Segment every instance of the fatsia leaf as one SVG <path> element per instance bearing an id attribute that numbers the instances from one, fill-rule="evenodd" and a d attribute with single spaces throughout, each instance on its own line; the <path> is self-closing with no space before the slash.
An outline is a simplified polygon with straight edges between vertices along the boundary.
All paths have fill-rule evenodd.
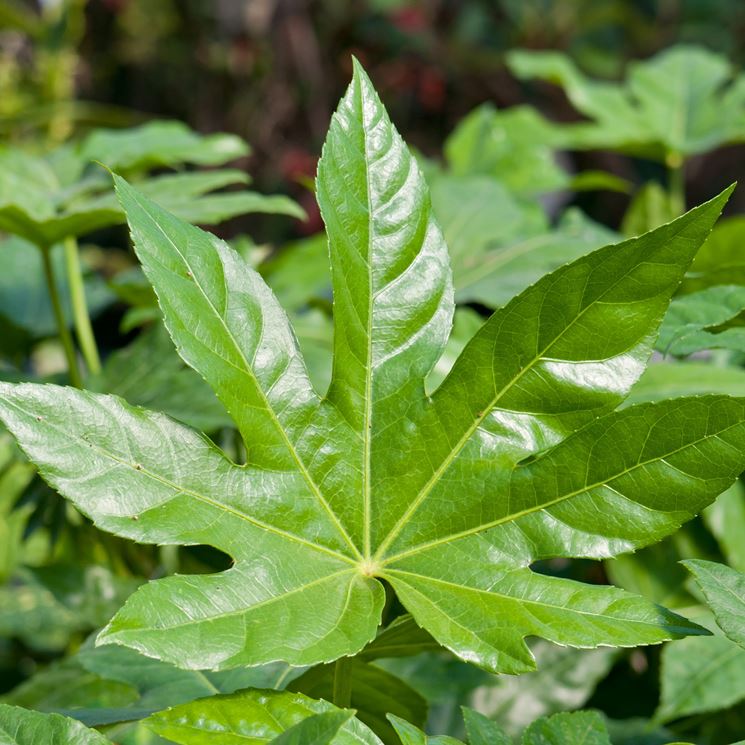
<path id="1" fill-rule="evenodd" d="M 246 155 L 249 151 L 248 145 L 236 135 L 222 134 L 204 136 L 196 133 L 180 121 L 156 121 L 123 130 L 105 129 L 94 130 L 80 146 L 80 157 L 86 161 L 99 161 L 114 169 L 131 172 L 155 167 L 172 166 L 184 163 L 203 165 L 220 165 L 230 160 Z"/>
<path id="2" fill-rule="evenodd" d="M 729 639 L 745 649 L 745 575 L 725 565 L 703 560 L 690 559 L 682 563 L 690 570 L 713 612 L 718 625 Z"/>
<path id="3" fill-rule="evenodd" d="M 690 45 L 678 45 L 662 52 L 651 59 L 630 64 L 624 84 L 590 80 L 581 73 L 569 58 L 558 52 L 531 52 L 519 50 L 508 54 L 508 65 L 521 78 L 543 78 L 562 85 L 573 105 L 593 121 L 565 126 L 564 131 L 574 147 L 598 147 L 621 148 L 643 155 L 672 160 L 713 149 L 725 143 L 741 141 L 745 136 L 745 77 L 734 78 L 729 64 L 725 58 L 703 48 Z"/>
<path id="4" fill-rule="evenodd" d="M 313 389 L 288 318 L 262 279 L 226 244 L 158 208 L 120 178 L 116 183 L 143 268 L 156 290 L 168 329 L 183 359 L 211 385 L 245 438 L 247 465 L 235 466 L 205 438 L 165 416 L 132 407 L 117 398 L 50 386 L 0 385 L 0 416 L 47 480 L 104 529 L 145 543 L 209 544 L 232 556 L 235 565 L 221 574 L 171 577 L 150 583 L 135 593 L 99 637 L 188 668 L 220 668 L 282 660 L 295 666 L 329 661 L 361 650 L 377 633 L 388 582 L 419 626 L 463 658 L 496 672 L 522 672 L 535 665 L 523 637 L 531 635 L 578 647 L 651 643 L 701 631 L 695 624 L 614 587 L 586 585 L 532 572 L 531 563 L 554 557 L 604 558 L 658 541 L 712 501 L 745 468 L 745 402 L 723 396 L 676 400 L 615 411 L 645 367 L 661 317 L 688 264 L 719 214 L 728 192 L 645 236 L 598 250 L 544 277 L 494 314 L 467 344 L 444 382 L 429 396 L 424 383 L 447 342 L 454 310 L 446 246 L 432 214 L 424 179 L 359 65 L 332 123 L 319 168 L 318 194 L 329 237 L 334 293 L 334 364 L 329 392 L 324 399 Z"/>
<path id="5" fill-rule="evenodd" d="M 216 742 L 225 745 L 240 745 L 247 742 L 257 745 L 272 742 L 278 737 L 300 723 L 320 714 L 344 714 L 344 718 L 333 741 L 334 745 L 382 745 L 381 741 L 363 724 L 355 718 L 350 718 L 349 713 L 326 702 L 312 699 L 298 693 L 289 693 L 255 689 L 250 689 L 227 696 L 217 696 L 192 702 L 157 713 L 145 720 L 148 727 L 161 736 L 179 745 L 211 745 Z"/>
<path id="6" fill-rule="evenodd" d="M 79 722 L 57 714 L 45 714 L 7 705 L 0 705 L 0 744 L 5 745 L 73 745 L 111 745 L 111 741 L 96 731 L 87 728 Z"/>

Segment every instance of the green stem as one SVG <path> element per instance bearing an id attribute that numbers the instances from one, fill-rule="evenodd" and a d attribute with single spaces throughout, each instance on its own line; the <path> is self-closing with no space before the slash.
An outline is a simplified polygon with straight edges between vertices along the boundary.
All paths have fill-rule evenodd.
<path id="1" fill-rule="evenodd" d="M 64 243 L 66 267 L 75 327 L 77 338 L 87 367 L 90 374 L 98 374 L 101 370 L 100 358 L 91 323 L 87 305 L 77 242 L 72 236 L 65 239 Z"/>
<path id="2" fill-rule="evenodd" d="M 70 381 L 75 387 L 82 388 L 82 380 L 79 371 L 76 352 L 63 311 L 51 261 L 50 247 L 41 248 L 45 278 L 58 330 L 58 334 L 63 347 L 67 362 Z"/>
<path id="3" fill-rule="evenodd" d="M 332 703 L 340 708 L 347 708 L 351 705 L 352 683 L 352 658 L 348 657 L 342 657 L 337 660 L 334 665 Z"/>
<path id="4" fill-rule="evenodd" d="M 686 210 L 685 177 L 685 164 L 683 159 L 679 156 L 670 156 L 668 159 L 668 187 L 671 207 L 676 217 L 682 215 Z"/>

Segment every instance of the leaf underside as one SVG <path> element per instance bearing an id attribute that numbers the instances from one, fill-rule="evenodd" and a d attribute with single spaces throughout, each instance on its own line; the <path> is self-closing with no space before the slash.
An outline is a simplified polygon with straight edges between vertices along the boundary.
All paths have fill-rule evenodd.
<path id="1" fill-rule="evenodd" d="M 645 236 L 595 251 L 542 278 L 490 317 L 463 351 L 445 381 L 429 396 L 423 384 L 449 338 L 454 306 L 447 248 L 432 214 L 424 179 L 360 66 L 334 117 L 319 167 L 317 195 L 329 238 L 334 294 L 335 339 L 332 381 L 326 398 L 315 392 L 286 315 L 262 279 L 226 244 L 164 211 L 121 179 L 115 179 L 138 255 L 159 300 L 165 323 L 181 357 L 208 382 L 244 437 L 248 464 L 238 467 L 203 436 L 161 414 L 130 406 L 119 398 L 52 386 L 1 385 L 0 416 L 46 479 L 103 529 L 139 542 L 214 546 L 232 556 L 235 564 L 222 574 L 166 577 L 138 590 L 99 636 L 99 643 L 120 643 L 186 668 L 224 668 L 281 660 L 296 665 L 316 664 L 356 653 L 375 636 L 386 595 L 380 580 L 388 581 L 419 626 L 463 658 L 494 672 L 519 673 L 535 666 L 523 637 L 532 635 L 576 647 L 647 644 L 705 631 L 677 615 L 617 588 L 588 585 L 532 572 L 531 563 L 554 557 L 606 558 L 656 542 L 710 503 L 745 467 L 745 402 L 723 396 L 681 399 L 617 410 L 646 365 L 670 297 L 720 212 L 728 192 Z"/>

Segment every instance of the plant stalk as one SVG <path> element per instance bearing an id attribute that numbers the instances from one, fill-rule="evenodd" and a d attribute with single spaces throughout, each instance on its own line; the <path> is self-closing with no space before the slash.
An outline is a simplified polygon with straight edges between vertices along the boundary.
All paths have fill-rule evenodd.
<path id="1" fill-rule="evenodd" d="M 351 705 L 352 683 L 352 658 L 348 657 L 340 657 L 334 664 L 332 703 L 339 708 L 347 708 Z"/>
<path id="2" fill-rule="evenodd" d="M 82 388 L 82 380 L 78 366 L 77 356 L 72 337 L 67 326 L 54 274 L 49 247 L 41 247 L 41 251 L 45 278 L 50 299 L 58 330 L 58 334 L 63 347 L 68 367 L 68 372 L 71 384 L 78 388 Z"/>
<path id="3" fill-rule="evenodd" d="M 74 237 L 70 236 L 64 242 L 66 270 L 70 293 L 76 335 L 89 373 L 94 375 L 100 373 L 101 369 L 100 357 L 92 328 L 85 295 L 85 291 L 77 241 Z"/>
<path id="4" fill-rule="evenodd" d="M 676 217 L 682 215 L 686 210 L 685 177 L 685 164 L 682 158 L 678 157 L 670 157 L 668 160 L 668 186 L 670 198 L 670 205 Z"/>

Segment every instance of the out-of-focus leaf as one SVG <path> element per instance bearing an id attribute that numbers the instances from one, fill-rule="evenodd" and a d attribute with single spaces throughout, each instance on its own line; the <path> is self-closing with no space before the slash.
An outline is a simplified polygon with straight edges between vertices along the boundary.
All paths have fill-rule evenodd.
<path id="1" fill-rule="evenodd" d="M 537 718 L 558 712 L 580 708 L 590 698 L 596 686 L 607 674 L 617 656 L 617 650 L 602 648 L 594 650 L 579 650 L 563 647 L 539 640 L 533 640 L 530 647 L 537 661 L 537 670 L 520 676 L 491 676 L 468 695 L 469 705 L 497 721 L 512 735 L 516 735 Z"/>
<path id="2" fill-rule="evenodd" d="M 406 614 L 397 618 L 390 624 L 369 644 L 357 655 L 358 659 L 371 660 L 415 655 L 424 652 L 440 650 L 440 645 L 425 631 L 419 627 L 410 615 Z"/>
<path id="3" fill-rule="evenodd" d="M 682 562 L 693 575 L 696 583 L 705 597 L 708 604 L 714 613 L 715 620 L 727 637 L 745 650 L 745 574 L 725 565 L 709 561 L 692 559 Z"/>
<path id="4" fill-rule="evenodd" d="M 161 324 L 156 324 L 143 333 L 129 346 L 115 352 L 107 358 L 103 371 L 88 382 L 88 389 L 95 391 L 115 394 L 126 398 L 133 403 L 161 411 L 200 430 L 211 432 L 222 427 L 230 427 L 234 423 L 205 381 L 193 370 L 186 367 L 175 351 L 166 331 Z"/>
<path id="5" fill-rule="evenodd" d="M 606 718 L 606 725 L 613 745 L 674 745 L 675 735 L 667 729 L 661 726 L 657 726 L 645 718 L 637 717 L 628 719 L 616 720 Z"/>
<path id="6" fill-rule="evenodd" d="M 508 63 L 514 73 L 523 78 L 540 78 L 561 84 L 575 108 L 593 121 L 563 126 L 564 134 L 575 148 L 615 148 L 662 160 L 678 158 L 712 150 L 720 145 L 745 140 L 745 76 L 734 77 L 732 69 L 726 58 L 700 47 L 689 45 L 677 45 L 658 54 L 650 60 L 630 63 L 625 81 L 621 84 L 591 80 L 584 76 L 568 57 L 558 52 L 513 51 L 508 56 Z"/>
<path id="7" fill-rule="evenodd" d="M 645 597 L 661 605 L 676 609 L 683 609 L 696 604 L 696 600 L 688 591 L 685 586 L 687 575 L 684 569 L 678 562 L 684 557 L 679 550 L 674 541 L 669 538 L 664 541 L 635 553 L 625 554 L 606 561 L 605 566 L 611 581 L 617 586 Z"/>
<path id="8" fill-rule="evenodd" d="M 113 170 L 129 173 L 157 167 L 172 166 L 185 163 L 200 165 L 220 165 L 248 154 L 250 147 L 240 138 L 231 134 L 200 135 L 181 122 L 175 121 L 156 121 L 123 130 L 107 129 L 96 130 L 89 135 L 80 148 L 80 157 L 86 161 L 99 161 Z"/>
<path id="9" fill-rule="evenodd" d="M 740 572 L 745 572 L 745 486 L 742 481 L 738 480 L 711 505 L 704 511 L 703 516 L 707 526 L 716 538 L 723 553 L 729 565 Z"/>
<path id="10" fill-rule="evenodd" d="M 216 193 L 210 193 L 225 186 L 248 183 L 248 176 L 241 171 L 226 169 L 220 170 L 160 175 L 137 182 L 138 188 L 161 206 L 185 220 L 195 224 L 214 225 L 239 215 L 251 213 L 281 214 L 303 219 L 307 217 L 303 209 L 288 197 L 280 195 L 266 195 L 246 190 Z M 79 212 L 107 210 L 117 211 L 120 216 L 120 221 L 124 222 L 124 213 L 112 191 L 74 203 L 67 208 Z"/>
<path id="11" fill-rule="evenodd" d="M 73 564 L 57 564 L 34 569 L 20 569 L 0 590 L 0 636 L 18 637 L 31 647 L 38 649 L 58 649 L 64 647 L 73 633 L 89 631 L 106 623 L 141 582 L 118 577 L 102 566 L 81 566 Z"/>
<path id="12" fill-rule="evenodd" d="M 745 396 L 745 370 L 734 367 L 720 367 L 705 363 L 693 362 L 658 363 L 650 365 L 632 390 L 626 405 L 630 405 L 642 402 L 659 401 L 675 397 L 718 393 L 735 396 Z"/>
<path id="13" fill-rule="evenodd" d="M 321 298 L 330 299 L 331 278 L 329 260 L 328 240 L 325 231 L 310 237 L 284 246 L 276 255 L 259 265 L 258 269 L 281 303 L 288 311 L 295 312 L 306 307 L 309 301 Z"/>
<path id="14" fill-rule="evenodd" d="M 681 286 L 681 293 L 688 293 L 719 285 L 745 285 L 745 252 L 742 247 L 745 243 L 745 216 L 735 216 L 723 220 L 716 225 L 698 252 Z"/>
<path id="15" fill-rule="evenodd" d="M 615 234 L 590 220 L 577 210 L 568 211 L 553 230 L 536 204 L 526 205 L 518 200 L 496 181 L 482 176 L 457 178 L 445 176 L 432 182 L 432 205 L 448 244 L 453 271 L 457 302 L 478 302 L 492 308 L 501 306 L 548 272 L 616 239 Z"/>
<path id="16" fill-rule="evenodd" d="M 487 103 L 476 108 L 461 121 L 445 142 L 444 151 L 451 173 L 456 176 L 484 175 L 497 179 L 513 193 L 531 195 L 563 188 L 569 183 L 569 175 L 558 165 L 553 149 L 563 142 L 562 130 L 542 117 L 534 108 L 525 106 L 499 110 Z"/>
<path id="17" fill-rule="evenodd" d="M 45 714 L 7 705 L 0 705 L 0 744 L 5 745 L 112 745 L 111 741 L 96 731 L 87 728 L 79 722 L 56 714 Z"/>
<path id="18" fill-rule="evenodd" d="M 677 212 L 669 194 L 661 185 L 654 181 L 650 181 L 643 185 L 634 196 L 623 218 L 621 231 L 624 235 L 631 236 L 640 235 L 659 226 L 671 221 L 677 217 Z"/>
<path id="19" fill-rule="evenodd" d="M 386 743 L 395 743 L 395 736 L 386 716 L 392 714 L 401 717 L 420 726 L 424 725 L 427 712 L 426 702 L 417 692 L 401 679 L 382 669 L 355 657 L 348 662 L 352 680 L 351 701 L 350 705 L 357 711 L 357 718 L 364 723 Z M 313 667 L 289 684 L 288 689 L 305 694 L 312 699 L 332 700 L 335 666 L 332 664 Z"/>
<path id="20" fill-rule="evenodd" d="M 316 714 L 340 711 L 327 701 L 317 701 L 301 694 L 252 689 L 226 696 L 216 696 L 195 701 L 154 714 L 145 723 L 156 733 L 179 745 L 214 745 L 217 741 L 228 744 L 243 742 L 259 745 L 267 743 L 298 723 Z M 333 741 L 335 745 L 382 745 L 381 740 L 365 725 L 356 718 L 351 718 L 343 725 Z"/>
<path id="21" fill-rule="evenodd" d="M 662 353 L 677 356 L 685 356 L 702 350 L 719 348 L 745 352 L 745 327 L 721 328 L 739 316 L 745 309 L 745 286 L 726 285 L 712 287 L 676 298 L 672 302 L 660 328 L 657 347 Z"/>
<path id="22" fill-rule="evenodd" d="M 665 723 L 685 716 L 727 708 L 745 699 L 745 650 L 725 637 L 716 635 L 708 637 L 691 637 L 665 645 L 662 652 L 661 679 L 661 700 L 655 716 L 656 722 Z"/>
<path id="23" fill-rule="evenodd" d="M 56 325 L 44 278 L 41 254 L 35 246 L 20 238 L 10 237 L 0 240 L 0 260 L 2 268 L 0 275 L 0 320 L 3 324 L 3 331 L 0 335 L 0 354 L 11 354 L 19 350 L 26 350 L 33 341 L 56 335 Z M 102 279 L 97 274 L 88 274 L 84 280 L 89 311 L 94 317 L 113 301 L 113 296 Z M 60 247 L 51 249 L 51 257 L 63 308 L 68 323 L 72 323 L 68 288 L 64 266 L 64 256 Z M 15 336 L 10 328 L 16 329 Z"/>
<path id="24" fill-rule="evenodd" d="M 481 327 L 484 320 L 482 316 L 469 308 L 460 308 L 455 311 L 452 331 L 444 350 L 428 377 L 426 383 L 427 390 L 433 391 L 440 385 L 452 368 L 455 362 L 467 344 Z"/>

